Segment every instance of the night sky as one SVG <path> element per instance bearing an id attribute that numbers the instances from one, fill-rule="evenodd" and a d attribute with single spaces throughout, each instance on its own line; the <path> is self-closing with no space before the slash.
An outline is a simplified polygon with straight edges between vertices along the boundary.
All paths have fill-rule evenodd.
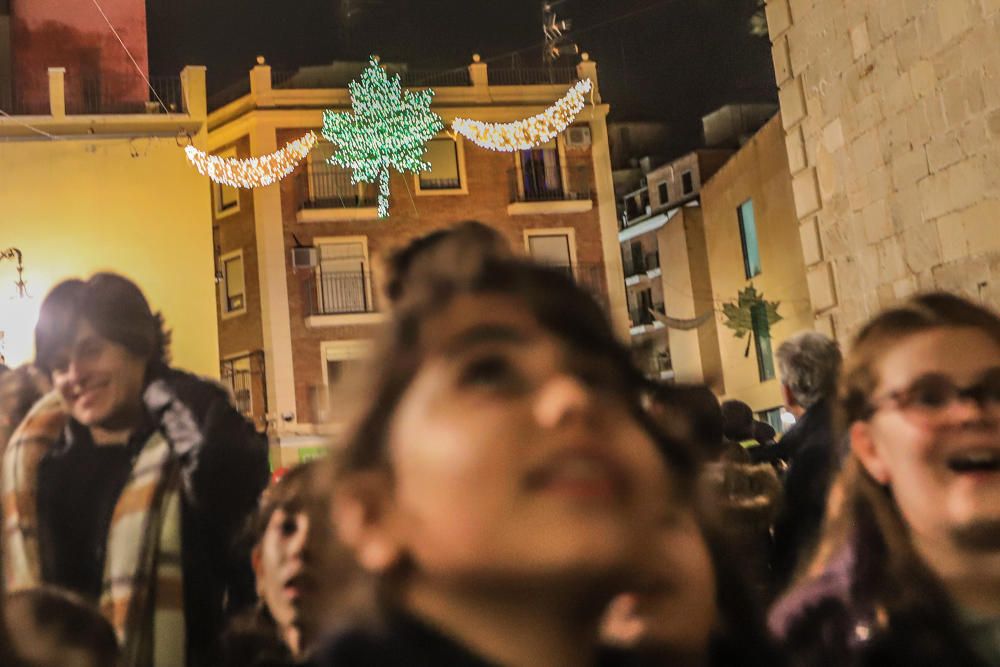
<path id="1" fill-rule="evenodd" d="M 514 56 L 527 66 L 541 65 L 541 0 L 147 0 L 150 64 L 152 74 L 176 73 L 186 64 L 206 64 L 211 92 L 246 76 L 257 55 L 262 53 L 276 70 L 348 59 L 363 59 L 375 52 L 387 61 L 407 62 L 415 69 L 462 67 L 476 51 L 488 62 L 509 64 Z M 598 62 L 603 98 L 612 105 L 612 120 L 662 120 L 672 124 L 679 148 L 696 144 L 701 115 L 728 101 L 775 101 L 776 95 L 768 40 L 750 35 L 748 26 L 755 0 L 565 0 L 556 8 L 560 17 L 572 19 L 574 40 Z"/>

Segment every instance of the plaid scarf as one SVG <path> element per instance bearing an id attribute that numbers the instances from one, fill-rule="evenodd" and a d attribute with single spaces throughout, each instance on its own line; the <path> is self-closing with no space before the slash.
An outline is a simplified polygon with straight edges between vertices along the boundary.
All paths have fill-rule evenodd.
<path id="1" fill-rule="evenodd" d="M 125 667 L 185 667 L 185 628 L 181 558 L 181 479 L 179 463 L 172 444 L 160 431 L 155 431 L 142 446 L 124 489 L 115 506 L 107 540 L 100 610 L 114 627 L 123 646 Z M 3 513 L 3 564 L 8 591 L 26 590 L 42 584 L 37 525 L 37 495 L 38 465 L 48 451 L 63 438 L 69 417 L 60 395 L 52 392 L 38 402 L 15 432 L 3 454 L 0 488 Z"/>

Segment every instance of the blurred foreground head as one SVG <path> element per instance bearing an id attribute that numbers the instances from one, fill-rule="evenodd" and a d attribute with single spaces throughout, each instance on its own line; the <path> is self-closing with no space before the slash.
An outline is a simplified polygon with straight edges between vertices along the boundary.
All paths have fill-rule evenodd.
<path id="1" fill-rule="evenodd" d="M 118 643 L 113 628 L 98 611 L 76 596 L 54 588 L 40 588 L 14 593 L 8 596 L 4 604 L 4 618 L 7 622 L 11 643 L 20 660 L 20 667 L 113 667 L 118 664 L 120 654 Z"/>
<path id="2" fill-rule="evenodd" d="M 662 436 L 641 406 L 642 380 L 596 302 L 563 274 L 488 251 L 458 252 L 463 244 L 444 241 L 435 251 L 435 257 L 457 257 L 456 263 L 410 274 L 383 341 L 370 400 L 346 446 L 337 474 L 337 525 L 365 568 L 380 575 L 395 603 L 407 606 L 447 589 L 488 590 L 496 586 L 571 591 L 603 582 L 612 590 L 653 520 L 692 477 L 694 466 L 689 450 Z"/>

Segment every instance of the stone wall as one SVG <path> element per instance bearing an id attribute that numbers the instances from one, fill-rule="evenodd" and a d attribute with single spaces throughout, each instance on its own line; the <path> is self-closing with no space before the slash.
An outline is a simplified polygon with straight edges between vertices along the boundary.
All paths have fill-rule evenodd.
<path id="1" fill-rule="evenodd" d="M 1000 297 L 1000 120 L 1000 0 L 768 0 L 767 13 L 784 130 L 811 300 L 820 329 L 844 339 L 880 308 L 920 290 L 948 289 L 997 306 Z"/>

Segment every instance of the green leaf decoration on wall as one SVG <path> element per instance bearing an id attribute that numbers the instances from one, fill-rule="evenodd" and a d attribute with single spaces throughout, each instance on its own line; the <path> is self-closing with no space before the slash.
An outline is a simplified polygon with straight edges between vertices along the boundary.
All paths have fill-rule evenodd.
<path id="1" fill-rule="evenodd" d="M 758 313 L 758 319 L 766 320 L 762 323 L 769 333 L 771 326 L 783 319 L 778 310 L 780 301 L 766 301 L 763 295 L 752 284 L 739 292 L 736 301 L 724 303 L 722 307 L 723 315 L 723 324 L 733 330 L 735 337 L 741 339 L 751 333 L 744 356 L 748 356 L 754 332 L 754 313 Z"/>

